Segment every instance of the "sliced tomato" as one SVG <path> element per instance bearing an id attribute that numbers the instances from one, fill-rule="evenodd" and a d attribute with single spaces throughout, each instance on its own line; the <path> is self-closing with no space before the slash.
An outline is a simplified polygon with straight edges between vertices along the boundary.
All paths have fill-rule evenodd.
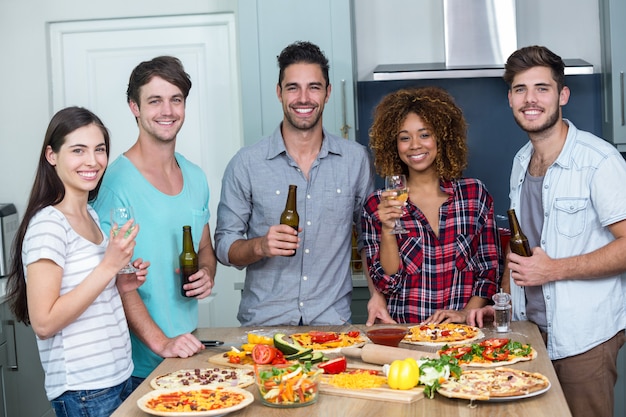
<path id="1" fill-rule="evenodd" d="M 336 333 L 332 332 L 310 331 L 309 334 L 313 343 L 323 343 L 336 340 L 339 339 L 339 335 Z"/>
<path id="2" fill-rule="evenodd" d="M 253 361 L 257 364 L 267 364 L 271 363 L 276 357 L 276 349 L 270 346 L 262 344 L 258 344 L 253 347 L 252 353 L 252 357 Z"/>
<path id="3" fill-rule="evenodd" d="M 447 355 L 459 359 L 468 353 L 472 352 L 472 347 L 470 346 L 461 346 L 459 347 L 450 347 L 447 349 L 439 352 L 440 355 Z"/>
<path id="4" fill-rule="evenodd" d="M 488 348 L 485 348 L 482 354 L 483 358 L 490 361 L 503 361 L 508 359 L 509 355 L 509 351 L 507 350 L 498 350 L 490 347 L 486 347 Z"/>
<path id="5" fill-rule="evenodd" d="M 275 357 L 272 361 L 271 364 L 274 365 L 285 364 L 289 362 L 285 359 L 283 352 L 276 348 L 274 348 L 276 356 Z"/>
<path id="6" fill-rule="evenodd" d="M 352 338 L 356 338 L 359 337 L 360 333 L 359 331 L 349 331 L 347 334 L 348 336 Z"/>
<path id="7" fill-rule="evenodd" d="M 480 346 L 487 347 L 489 347 L 495 349 L 505 346 L 509 341 L 509 339 L 507 338 L 492 338 L 484 340 L 480 344 Z"/>
<path id="8" fill-rule="evenodd" d="M 331 374 L 337 374 L 343 372 L 347 369 L 347 361 L 345 357 L 339 357 L 323 363 L 318 364 L 318 368 L 323 369 L 324 373 Z"/>
<path id="9" fill-rule="evenodd" d="M 451 331 L 447 330 L 442 330 L 441 332 L 441 336 L 449 336 L 451 333 Z"/>

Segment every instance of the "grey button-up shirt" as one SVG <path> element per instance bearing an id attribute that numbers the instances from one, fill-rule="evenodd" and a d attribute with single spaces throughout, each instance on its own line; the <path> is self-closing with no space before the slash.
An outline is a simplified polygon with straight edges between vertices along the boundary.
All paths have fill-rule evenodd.
<path id="1" fill-rule="evenodd" d="M 362 145 L 330 134 L 325 130 L 321 150 L 311 168 L 308 180 L 286 150 L 279 126 L 272 135 L 253 145 L 241 149 L 228 164 L 222 182 L 221 198 L 218 206 L 215 245 L 217 257 L 222 264 L 231 266 L 228 255 L 230 247 L 236 240 L 264 236 L 272 225 L 278 224 L 281 213 L 284 209 L 290 184 L 297 184 L 297 209 L 302 230 L 300 246 L 294 257 L 278 257 L 265 258 L 247 266 L 245 283 L 239 308 L 238 319 L 242 325 L 296 325 L 301 322 L 306 325 L 343 324 L 351 318 L 350 306 L 352 287 L 350 265 L 352 226 L 360 223 L 361 210 L 366 199 L 373 190 L 373 170 L 369 153 Z"/>

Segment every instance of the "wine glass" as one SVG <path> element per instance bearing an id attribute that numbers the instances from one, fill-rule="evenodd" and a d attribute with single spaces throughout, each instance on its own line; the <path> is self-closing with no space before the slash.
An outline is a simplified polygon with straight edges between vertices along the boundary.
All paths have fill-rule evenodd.
<path id="1" fill-rule="evenodd" d="M 408 190 L 407 185 L 406 176 L 402 174 L 398 175 L 394 175 L 386 176 L 385 181 L 385 189 L 388 191 L 395 191 L 396 195 L 388 198 L 394 200 L 399 200 L 405 203 L 408 198 Z M 390 233 L 394 234 L 398 234 L 409 233 L 401 224 L 400 219 L 396 219 L 394 227 Z"/>
<path id="2" fill-rule="evenodd" d="M 112 208 L 110 213 L 111 217 L 111 227 L 113 231 L 114 235 L 117 235 L 120 227 L 130 220 L 134 218 L 133 209 L 129 206 L 125 207 L 118 207 Z M 130 263 L 129 263 L 117 273 L 122 274 L 130 274 L 135 273 L 139 270 Z M 134 224 L 126 231 L 125 238 L 128 237 L 136 225 Z"/>

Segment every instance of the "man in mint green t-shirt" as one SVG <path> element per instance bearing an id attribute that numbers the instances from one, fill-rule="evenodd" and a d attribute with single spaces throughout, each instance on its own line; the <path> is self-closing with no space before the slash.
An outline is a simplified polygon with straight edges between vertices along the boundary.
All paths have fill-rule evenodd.
<path id="1" fill-rule="evenodd" d="M 197 301 L 211 294 L 216 268 L 216 260 L 209 231 L 209 187 L 204 172 L 175 151 L 177 133 L 184 123 L 186 99 L 192 83 L 178 58 L 163 56 L 139 64 L 131 73 L 126 98 L 139 127 L 139 137 L 131 148 L 109 165 L 97 198 L 93 205 L 98 213 L 104 230 L 110 230 L 109 210 L 115 206 L 131 206 L 141 230 L 136 239 L 135 258 L 142 258 L 151 262 L 147 281 L 142 287 L 123 296 L 124 309 L 131 331 L 134 365 L 133 380 L 135 387 L 166 357 L 188 357 L 205 348 L 191 332 L 197 327 L 198 317 Z M 178 256 L 182 248 L 182 229 L 183 225 L 191 225 L 194 243 L 199 259 L 199 271 L 190 277 L 190 283 L 185 285 L 186 297 L 181 295 L 178 273 Z"/>

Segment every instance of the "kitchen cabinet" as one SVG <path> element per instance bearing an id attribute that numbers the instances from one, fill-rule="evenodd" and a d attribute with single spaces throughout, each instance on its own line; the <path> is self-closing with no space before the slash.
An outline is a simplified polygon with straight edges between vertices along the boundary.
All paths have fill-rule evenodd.
<path id="1" fill-rule="evenodd" d="M 2 381 L 4 387 L 5 415 L 0 412 L 0 416 L 13 417 L 54 417 L 54 413 L 45 394 L 44 383 L 44 375 L 40 361 L 34 333 L 31 327 L 15 321 L 7 303 L 2 303 L 0 307 L 0 315 L 2 322 L 2 334 L 7 337 L 4 351 L 0 342 L 0 365 L 2 373 Z"/>
<path id="2" fill-rule="evenodd" d="M 253 144 L 262 137 L 272 133 L 283 119 L 282 107 L 276 95 L 276 88 L 279 71 L 276 58 L 284 47 L 296 41 L 309 41 L 319 46 L 329 60 L 330 69 L 329 74 L 332 92 L 323 114 L 323 124 L 331 133 L 342 135 L 343 127 L 349 139 L 355 140 L 355 99 L 352 22 L 352 0 L 321 0 L 312 2 L 307 0 L 239 0 L 238 20 L 244 137 L 245 145 Z"/>
<path id="3" fill-rule="evenodd" d="M 622 0 L 600 0 L 600 14 L 603 78 L 602 76 L 603 92 L 603 137 L 614 144 L 620 152 L 626 152 L 626 120 L 625 97 L 626 49 L 622 43 L 626 37 L 626 26 L 622 23 L 626 17 L 626 3 Z"/>

